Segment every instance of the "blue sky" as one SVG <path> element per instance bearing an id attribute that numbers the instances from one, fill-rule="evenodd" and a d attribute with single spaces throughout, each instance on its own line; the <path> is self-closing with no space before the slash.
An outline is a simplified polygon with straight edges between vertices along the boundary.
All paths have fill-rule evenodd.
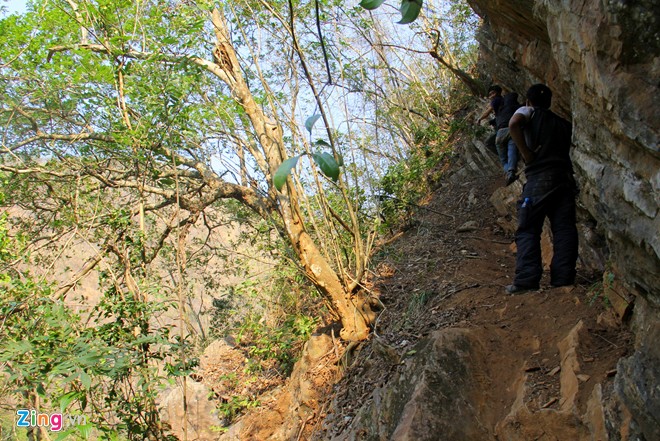
<path id="1" fill-rule="evenodd" d="M 4 13 L 8 15 L 16 12 L 21 13 L 25 11 L 26 4 L 27 0 L 0 0 L 0 6 L 6 9 Z"/>

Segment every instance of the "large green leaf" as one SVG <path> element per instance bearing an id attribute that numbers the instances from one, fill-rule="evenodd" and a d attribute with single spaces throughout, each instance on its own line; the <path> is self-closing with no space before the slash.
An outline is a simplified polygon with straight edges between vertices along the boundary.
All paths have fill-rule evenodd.
<path id="1" fill-rule="evenodd" d="M 92 380 L 90 376 L 86 372 L 82 371 L 81 371 L 79 376 L 81 383 L 84 388 L 89 390 L 91 388 Z"/>
<path id="2" fill-rule="evenodd" d="M 37 384 L 36 391 L 40 396 L 46 396 L 46 391 L 42 382 L 38 382 Z"/>
<path id="3" fill-rule="evenodd" d="M 275 173 L 273 178 L 273 182 L 277 190 L 280 191 L 284 185 L 288 176 L 293 168 L 297 165 L 300 155 L 297 155 L 282 162 Z"/>
<path id="4" fill-rule="evenodd" d="M 60 411 L 65 412 L 69 406 L 69 404 L 75 400 L 81 392 L 73 391 L 71 392 L 65 393 L 59 400 L 59 407 Z"/>
<path id="5" fill-rule="evenodd" d="M 75 426 L 72 426 L 66 430 L 61 432 L 58 432 L 57 436 L 54 441 L 63 441 L 67 439 L 71 435 L 77 432 L 77 426 L 73 425 Z"/>
<path id="6" fill-rule="evenodd" d="M 402 24 L 407 24 L 413 22 L 418 16 L 421 10 L 423 4 L 423 0 L 402 0 L 400 11 L 402 15 L 402 19 L 397 23 Z"/>
<path id="7" fill-rule="evenodd" d="M 321 116 L 320 114 L 316 114 L 306 119 L 308 120 L 305 121 L 305 126 L 307 130 L 311 133 L 313 127 L 316 122 Z"/>
<path id="8" fill-rule="evenodd" d="M 326 152 L 320 153 L 313 153 L 312 157 L 323 173 L 334 181 L 338 179 L 340 171 L 339 166 L 337 162 L 331 154 Z"/>
<path id="9" fill-rule="evenodd" d="M 368 10 L 373 10 L 379 7 L 386 0 L 362 0 L 360 4 L 361 7 Z"/>
<path id="10" fill-rule="evenodd" d="M 327 142 L 322 139 L 318 139 L 315 143 L 315 145 L 325 148 L 331 148 L 332 146 Z M 337 163 L 339 167 L 342 167 L 344 164 L 343 158 L 341 154 L 337 154 Z"/>

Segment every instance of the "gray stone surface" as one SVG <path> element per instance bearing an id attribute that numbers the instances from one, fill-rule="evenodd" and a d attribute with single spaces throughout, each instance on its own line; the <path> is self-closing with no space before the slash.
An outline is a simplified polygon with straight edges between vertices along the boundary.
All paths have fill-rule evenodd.
<path id="1" fill-rule="evenodd" d="M 592 267 L 607 266 L 637 300 L 634 314 L 638 323 L 636 353 L 620 362 L 616 383 L 615 397 L 605 413 L 611 439 L 621 439 L 621 425 L 628 427 L 630 439 L 660 439 L 658 415 L 660 414 L 658 328 L 660 321 L 660 156 L 658 141 L 660 130 L 660 31 L 660 3 L 654 0 L 641 0 L 637 2 L 577 0 L 554 1 L 550 0 L 467 0 L 485 20 L 479 36 L 485 70 L 491 74 L 493 82 L 523 95 L 529 85 L 539 82 L 547 83 L 554 92 L 552 109 L 573 122 L 573 161 L 581 190 L 579 206 L 584 207 L 587 229 L 581 228 L 582 236 L 587 239 L 581 246 L 580 254 Z"/>
<path id="2" fill-rule="evenodd" d="M 561 1 L 537 0 L 532 2 L 469 0 L 470 4 L 485 18 L 485 25 L 480 35 L 485 69 L 491 73 L 494 81 L 523 95 L 530 84 L 543 81 L 555 91 L 553 108 L 556 112 L 572 120 L 574 129 L 574 162 L 582 190 L 581 201 L 596 221 L 602 234 L 607 236 L 612 252 L 610 257 L 615 268 L 628 282 L 629 287 L 660 307 L 660 220 L 657 215 L 660 202 L 660 150 L 657 143 L 660 130 L 660 94 L 657 80 L 660 76 L 660 56 L 657 31 L 658 3 L 650 1 L 633 2 L 575 0 Z M 635 30 L 637 21 L 654 25 L 653 31 L 645 27 L 638 36 Z"/>
<path id="3" fill-rule="evenodd" d="M 404 361 L 407 367 L 381 387 L 373 392 L 370 402 L 362 407 L 347 430 L 341 434 L 341 441 L 356 440 L 436 441 L 441 440 L 455 441 L 492 439 L 492 435 L 480 423 L 472 395 L 480 389 L 475 372 L 476 342 L 467 330 L 453 328 L 435 332 L 418 344 L 414 349 L 416 355 Z"/>
<path id="4" fill-rule="evenodd" d="M 615 389 L 628 410 L 633 416 L 640 434 L 647 440 L 660 440 L 660 384 L 658 380 L 660 376 L 660 344 L 660 325 L 655 317 L 655 311 L 643 300 L 638 301 L 635 326 L 638 330 L 637 335 L 637 350 L 630 357 L 620 360 L 615 385 Z"/>

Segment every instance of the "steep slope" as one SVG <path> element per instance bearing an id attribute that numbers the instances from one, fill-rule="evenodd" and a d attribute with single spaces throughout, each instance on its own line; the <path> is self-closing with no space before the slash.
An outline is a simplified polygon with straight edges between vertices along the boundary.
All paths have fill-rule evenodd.
<path id="1" fill-rule="evenodd" d="M 493 157 L 472 145 L 466 145 L 449 181 L 434 193 L 404 234 L 380 253 L 379 276 L 374 288 L 385 306 L 372 339 L 358 349 L 343 379 L 336 385 L 331 410 L 312 435 L 312 439 L 361 440 L 479 440 L 496 439 L 519 440 L 570 440 L 605 439 L 607 413 L 614 411 L 606 401 L 613 391 L 617 361 L 631 349 L 630 335 L 613 309 L 606 306 L 597 276 L 581 265 L 576 287 L 551 289 L 545 279 L 539 291 L 514 297 L 502 291 L 513 275 L 514 253 L 512 249 L 511 218 L 496 211 L 495 206 L 513 202 L 521 189 L 519 182 L 504 190 L 501 177 Z"/>
<path id="2" fill-rule="evenodd" d="M 660 439 L 660 394 L 657 387 L 660 375 L 660 217 L 659 83 L 660 63 L 659 4 L 655 0 L 625 1 L 468 0 L 485 22 L 480 33 L 483 67 L 494 82 L 521 94 L 536 81 L 548 84 L 554 91 L 553 109 L 573 123 L 574 162 L 580 187 L 580 280 L 572 289 L 550 289 L 546 282 L 540 291 L 512 298 L 501 291 L 512 275 L 514 254 L 509 248 L 518 183 L 503 192 L 495 159 L 468 142 L 461 151 L 461 167 L 428 202 L 398 241 L 383 249 L 373 290 L 385 307 L 371 339 L 357 348 L 347 347 L 345 376 L 336 386 L 330 404 L 321 401 L 298 419 L 290 418 L 283 423 L 296 428 L 296 439 L 379 439 L 634 440 Z"/>
<path id="3" fill-rule="evenodd" d="M 631 424 L 613 426 L 612 415 L 622 412 L 614 389 L 618 361 L 632 350 L 631 334 L 614 308 L 608 306 L 600 276 L 581 263 L 578 285 L 553 290 L 544 278 L 541 290 L 518 296 L 507 295 L 502 288 L 511 281 L 515 256 L 512 243 L 511 207 L 521 190 L 520 182 L 505 189 L 495 156 L 479 142 L 466 141 L 449 164 L 441 185 L 418 210 L 404 230 L 393 237 L 379 252 L 377 270 L 370 289 L 383 307 L 371 339 L 358 345 L 344 345 L 326 329 L 313 337 L 286 387 L 262 401 L 262 408 L 250 413 L 221 438 L 225 440 L 490 440 L 558 440 L 625 439 Z"/>

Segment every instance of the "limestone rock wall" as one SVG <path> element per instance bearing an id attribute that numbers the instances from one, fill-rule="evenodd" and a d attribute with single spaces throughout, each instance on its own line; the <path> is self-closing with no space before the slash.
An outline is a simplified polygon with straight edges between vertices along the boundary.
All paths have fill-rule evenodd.
<path id="1" fill-rule="evenodd" d="M 496 82 L 523 95 L 528 86 L 537 82 L 547 83 L 554 92 L 553 109 L 574 123 L 574 161 L 582 189 L 581 201 L 598 224 L 601 232 L 607 236 L 612 267 L 635 293 L 645 296 L 652 306 L 660 307 L 660 220 L 658 216 L 660 201 L 660 150 L 658 146 L 660 92 L 660 3 L 652 0 L 629 2 L 617 0 L 468 0 L 474 9 L 485 19 L 480 36 L 484 68 Z"/>
<path id="2" fill-rule="evenodd" d="M 660 152 L 658 145 L 660 122 L 660 3 L 656 0 L 623 1 L 619 0 L 467 0 L 484 21 L 479 37 L 484 70 L 497 83 L 522 95 L 531 84 L 541 82 L 549 85 L 554 93 L 552 109 L 573 122 L 573 160 L 581 189 L 580 204 L 589 215 L 599 234 L 606 239 L 609 266 L 621 288 L 637 299 L 632 323 L 637 332 L 637 351 L 628 358 L 621 361 L 616 381 L 619 401 L 611 404 L 609 427 L 615 432 L 617 415 L 632 414 L 632 431 L 643 439 L 655 439 L 660 423 L 657 418 L 660 398 L 657 388 L 660 359 L 655 338 L 660 322 Z"/>

